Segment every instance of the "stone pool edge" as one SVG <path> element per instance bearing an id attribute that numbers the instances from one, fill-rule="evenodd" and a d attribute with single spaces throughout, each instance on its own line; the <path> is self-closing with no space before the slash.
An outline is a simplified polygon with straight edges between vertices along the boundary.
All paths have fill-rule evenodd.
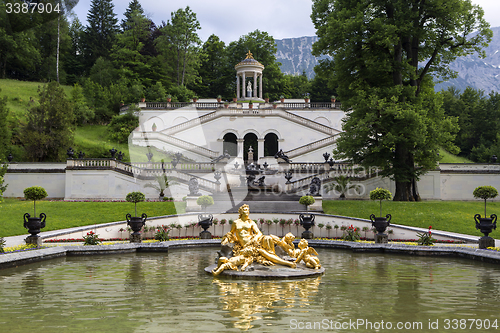
<path id="1" fill-rule="evenodd" d="M 10 268 L 37 262 L 44 261 L 67 256 L 79 256 L 113 254 L 119 254 L 139 252 L 167 252 L 171 249 L 175 249 L 195 247 L 214 247 L 220 244 L 220 239 L 212 239 L 210 240 L 192 240 L 172 241 L 152 243 L 132 243 L 108 245 L 78 246 L 60 246 L 20 252 L 7 253 L 0 255 L 0 269 Z M 419 256 L 456 257 L 469 259 L 497 264 L 500 264 L 500 251 L 487 250 L 457 246 L 421 246 L 398 244 L 375 244 L 340 241 L 316 240 L 310 240 L 308 244 L 317 248 L 347 249 L 356 252 L 365 252 L 395 254 L 401 254 Z"/>

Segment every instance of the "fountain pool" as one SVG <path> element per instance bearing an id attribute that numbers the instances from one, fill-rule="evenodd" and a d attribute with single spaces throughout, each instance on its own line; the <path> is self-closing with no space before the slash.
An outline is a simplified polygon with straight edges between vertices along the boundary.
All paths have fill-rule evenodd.
<path id="1" fill-rule="evenodd" d="M 319 249 L 322 265 L 327 269 L 324 275 L 316 278 L 276 281 L 252 281 L 215 278 L 204 272 L 204 268 L 213 263 L 216 248 L 171 249 L 168 253 L 135 253 L 119 255 L 67 257 L 0 270 L 0 296 L 2 303 L 0 326 L 3 332 L 165 332 L 202 332 L 242 331 L 271 332 L 299 331 L 309 327 L 332 332 L 363 331 L 385 331 L 390 323 L 393 331 L 440 332 L 453 329 L 454 324 L 459 330 L 465 319 L 466 331 L 494 331 L 499 329 L 498 305 L 500 301 L 500 266 L 457 258 L 415 257 L 404 255 L 384 255 L 372 253 L 353 253 L 345 250 Z M 396 329 L 399 322 L 403 325 L 401 329 Z"/>

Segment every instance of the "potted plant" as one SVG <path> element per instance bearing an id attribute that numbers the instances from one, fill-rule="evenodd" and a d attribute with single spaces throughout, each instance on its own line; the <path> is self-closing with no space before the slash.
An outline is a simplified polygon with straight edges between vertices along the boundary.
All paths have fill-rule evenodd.
<path id="1" fill-rule="evenodd" d="M 306 211 L 308 210 L 308 206 L 313 204 L 315 201 L 314 197 L 312 196 L 302 196 L 299 200 L 299 204 L 305 205 L 306 207 Z"/>
<path id="2" fill-rule="evenodd" d="M 250 99 L 249 104 L 249 109 L 252 109 L 253 107 L 253 103 Z"/>
<path id="3" fill-rule="evenodd" d="M 227 102 L 224 102 L 224 106 L 225 108 L 229 108 L 229 102 L 225 101 Z"/>
<path id="4" fill-rule="evenodd" d="M 273 105 L 273 109 L 276 109 L 277 108 L 277 104 L 278 103 L 274 102 L 271 104 Z"/>
<path id="5" fill-rule="evenodd" d="M 193 103 L 196 103 L 198 99 L 198 96 L 195 95 L 193 98 Z"/>
<path id="6" fill-rule="evenodd" d="M 380 204 L 380 217 L 377 217 L 373 214 L 370 215 L 370 219 L 372 222 L 372 226 L 375 227 L 378 233 L 375 237 L 375 243 L 387 243 L 387 237 L 384 233 L 386 229 L 390 224 L 391 216 L 392 215 L 388 214 L 384 217 L 382 215 L 382 200 L 389 200 L 393 197 L 389 190 L 382 188 L 377 188 L 374 190 L 370 191 L 370 200 L 379 200 Z"/>
<path id="7" fill-rule="evenodd" d="M 40 229 L 45 227 L 46 215 L 47 214 L 41 213 L 39 218 L 36 215 L 36 201 L 44 198 L 48 195 L 46 191 L 43 187 L 37 186 L 32 186 L 34 187 L 29 187 L 24 190 L 24 196 L 26 200 L 33 200 L 34 204 L 34 214 L 32 218 L 29 213 L 24 213 L 24 227 L 27 228 L 30 235 L 25 240 L 27 244 L 41 245 L 40 239 L 38 235 Z"/>
<path id="8" fill-rule="evenodd" d="M 143 102 L 145 102 L 145 96 L 142 96 L 140 101 Z"/>
<path id="9" fill-rule="evenodd" d="M 488 247 L 494 247 L 494 239 L 488 236 L 496 226 L 497 217 L 496 214 L 491 214 L 489 218 L 486 215 L 486 203 L 487 199 L 491 199 L 498 196 L 498 191 L 494 187 L 490 186 L 481 186 L 476 188 L 473 192 L 473 197 L 484 200 L 484 218 L 481 218 L 481 214 L 476 214 L 474 217 L 476 224 L 476 229 L 480 230 L 484 235 L 479 241 L 479 248 L 484 249 Z"/>
<path id="10" fill-rule="evenodd" d="M 148 183 L 144 185 L 144 188 L 152 188 L 158 191 L 160 199 L 164 198 L 164 191 L 169 187 L 169 183 L 168 179 L 166 175 L 158 175 L 160 176 L 155 176 L 156 185 L 155 183 Z"/>
<path id="11" fill-rule="evenodd" d="M 168 103 L 169 102 L 170 103 L 172 99 L 172 97 L 169 93 L 166 97 Z"/>
<path id="12" fill-rule="evenodd" d="M 281 94 L 280 99 L 281 103 L 284 103 L 285 99 L 286 98 L 282 95 Z"/>
<path id="13" fill-rule="evenodd" d="M 308 103 L 309 101 L 309 93 L 305 93 L 307 94 L 304 94 L 304 99 L 305 103 Z"/>
<path id="14" fill-rule="evenodd" d="M 335 177 L 334 180 L 337 184 L 332 184 L 325 186 L 325 189 L 327 193 L 333 190 L 339 193 L 340 193 L 339 199 L 343 200 L 346 198 L 345 194 L 351 189 L 356 189 L 359 187 L 356 185 L 349 185 L 350 181 L 350 177 L 342 175 Z"/>
<path id="15" fill-rule="evenodd" d="M 141 192 L 131 192 L 127 194 L 126 199 L 127 202 L 133 202 L 135 206 L 135 215 L 133 218 L 129 212 L 126 216 L 127 223 L 131 228 L 133 232 L 130 236 L 130 242 L 134 242 L 141 243 L 141 236 L 140 231 L 146 222 L 147 216 L 144 212 L 141 217 L 137 217 L 137 203 L 145 201 L 145 195 Z"/>
<path id="16" fill-rule="evenodd" d="M 221 103 L 222 96 L 220 95 L 218 95 L 217 98 L 217 102 L 220 103 Z"/>
<path id="17" fill-rule="evenodd" d="M 267 92 L 264 96 L 264 99 L 266 103 L 269 103 L 269 95 Z"/>
<path id="18" fill-rule="evenodd" d="M 199 213 L 198 218 L 199 222 L 198 223 L 203 229 L 203 230 L 200 234 L 200 238 L 203 239 L 211 239 L 212 237 L 211 233 L 206 230 L 212 225 L 213 217 L 211 214 L 206 215 L 200 214 Z M 197 198 L 197 204 L 201 206 L 204 211 L 207 207 L 213 205 L 214 201 L 212 197 L 207 195 L 204 195 Z"/>
<path id="19" fill-rule="evenodd" d="M 334 103 L 336 102 L 336 96 L 332 95 L 331 98 L 331 102 Z"/>

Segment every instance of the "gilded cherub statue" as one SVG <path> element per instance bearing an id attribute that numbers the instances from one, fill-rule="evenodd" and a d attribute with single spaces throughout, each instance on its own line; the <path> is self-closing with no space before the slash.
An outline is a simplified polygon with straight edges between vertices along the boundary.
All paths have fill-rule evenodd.
<path id="1" fill-rule="evenodd" d="M 299 263 L 302 259 L 303 260 L 307 267 L 317 269 L 321 268 L 319 258 L 316 257 L 318 254 L 314 248 L 308 246 L 308 241 L 305 239 L 301 239 L 298 245 L 300 251 L 295 261 L 295 263 Z"/>

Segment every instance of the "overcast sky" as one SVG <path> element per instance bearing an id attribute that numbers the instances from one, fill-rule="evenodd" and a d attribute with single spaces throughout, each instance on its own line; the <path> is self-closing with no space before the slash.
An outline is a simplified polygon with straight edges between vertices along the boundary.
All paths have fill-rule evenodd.
<path id="1" fill-rule="evenodd" d="M 312 2 L 311 0 L 181 0 L 170 1 L 153 0 L 139 0 L 149 18 L 158 25 L 170 19 L 171 13 L 180 8 L 190 7 L 196 15 L 201 27 L 198 33 L 203 42 L 213 33 L 227 44 L 257 29 L 267 32 L 276 39 L 309 36 L 315 35 L 315 30 L 310 18 Z M 472 0 L 472 4 L 477 4 L 483 7 L 486 20 L 494 27 L 500 26 L 500 0 Z M 86 18 L 92 0 L 80 0 L 74 11 L 85 26 Z M 121 20 L 130 0 L 114 0 L 115 12 Z"/>

